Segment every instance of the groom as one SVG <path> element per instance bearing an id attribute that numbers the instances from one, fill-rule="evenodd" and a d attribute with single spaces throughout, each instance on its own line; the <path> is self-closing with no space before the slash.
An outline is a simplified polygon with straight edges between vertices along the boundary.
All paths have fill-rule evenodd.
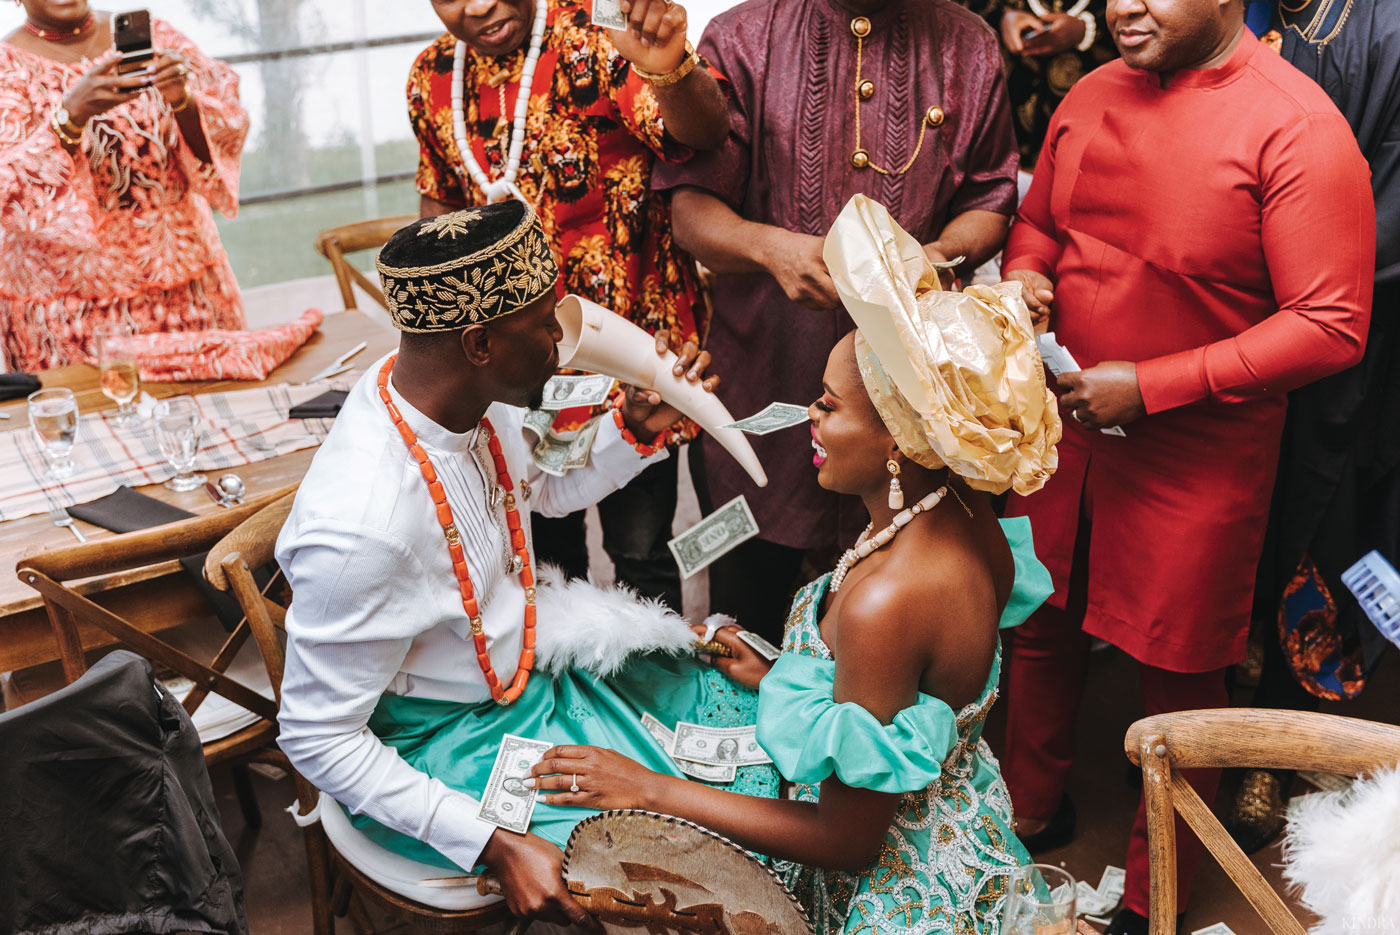
<path id="1" fill-rule="evenodd" d="M 399 352 L 375 363 L 350 394 L 332 430 L 311 464 L 278 542 L 277 557 L 295 594 L 286 621 L 288 640 L 279 744 L 302 775 L 408 852 L 415 848 L 466 869 L 483 864 L 498 877 L 512 913 L 595 927 L 563 887 L 560 848 L 537 835 L 507 832 L 477 819 L 478 800 L 445 784 L 431 765 L 452 759 L 495 757 L 498 736 L 466 744 L 446 731 L 421 730 L 410 744 L 380 740 L 387 712 L 445 711 L 498 733 L 547 722 L 548 675 L 533 675 L 535 601 L 530 512 L 559 516 L 595 503 L 668 454 L 647 444 L 681 417 L 655 393 L 629 387 L 616 414 L 602 417 L 587 465 L 558 478 L 537 471 L 521 426 L 525 408 L 539 405 L 545 384 L 557 369 L 556 264 L 534 211 L 512 201 L 419 220 L 393 235 L 378 261 L 395 326 L 403 332 Z M 687 343 L 676 369 L 712 390 L 719 378 L 703 376 L 710 357 Z M 657 351 L 664 354 L 669 333 L 657 335 Z"/>

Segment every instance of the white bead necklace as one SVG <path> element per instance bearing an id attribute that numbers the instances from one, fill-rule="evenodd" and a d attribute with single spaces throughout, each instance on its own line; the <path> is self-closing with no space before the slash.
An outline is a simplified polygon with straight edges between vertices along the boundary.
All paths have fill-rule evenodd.
<path id="1" fill-rule="evenodd" d="M 465 62 L 469 52 L 467 44 L 458 40 L 453 66 L 452 103 L 454 138 L 468 175 L 481 191 L 489 204 L 510 196 L 526 201 L 516 184 L 524 142 L 526 118 L 531 95 L 534 73 L 542 50 L 548 0 L 536 0 L 534 19 L 531 30 L 530 47 L 523 68 L 517 95 L 506 165 L 501 179 L 492 182 L 476 160 L 467 137 L 463 106 L 463 81 Z"/>
<path id="2" fill-rule="evenodd" d="M 914 517 L 937 506 L 946 495 L 949 489 L 946 485 L 927 495 L 912 506 L 897 514 L 890 525 L 873 536 L 869 536 L 874 524 L 869 524 L 854 547 L 846 551 L 838 563 L 832 577 L 829 593 L 836 594 L 853 566 L 876 550 L 889 543 L 902 528 L 910 523 Z"/>

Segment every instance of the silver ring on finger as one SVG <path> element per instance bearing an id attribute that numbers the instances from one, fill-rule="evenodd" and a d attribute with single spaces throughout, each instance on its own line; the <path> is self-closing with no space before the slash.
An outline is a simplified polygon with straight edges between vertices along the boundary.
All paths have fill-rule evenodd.
<path id="1" fill-rule="evenodd" d="M 186 66 L 182 63 L 176 65 L 175 70 L 178 75 L 183 76 L 187 74 L 188 70 Z"/>
<path id="2" fill-rule="evenodd" d="M 1083 423 L 1083 418 L 1082 413 L 1076 409 L 1071 411 L 1071 416 L 1074 420 L 1078 422 Z"/>
<path id="3" fill-rule="evenodd" d="M 569 789 L 570 792 L 576 794 L 581 790 L 577 782 L 577 775 L 573 773 L 573 778 L 572 783 Z"/>

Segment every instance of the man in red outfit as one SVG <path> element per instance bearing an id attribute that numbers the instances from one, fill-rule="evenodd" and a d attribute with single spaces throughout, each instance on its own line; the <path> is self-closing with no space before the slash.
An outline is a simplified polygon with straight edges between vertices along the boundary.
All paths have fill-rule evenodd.
<path id="1" fill-rule="evenodd" d="M 1056 595 L 1016 633 L 1010 658 L 1005 775 L 1027 845 L 1052 846 L 1072 834 L 1073 810 L 1064 793 L 1090 635 L 1103 638 L 1138 660 L 1143 704 L 1148 714 L 1227 705 L 1223 670 L 1244 656 L 1254 573 L 1261 549 L 1288 391 L 1358 362 L 1365 344 L 1372 292 L 1376 224 L 1368 170 L 1345 120 L 1322 91 L 1244 30 L 1241 0 L 1109 0 L 1107 20 L 1123 58 L 1094 71 L 1075 86 L 1056 113 L 1005 252 L 1004 275 L 1023 281 L 1028 302 L 1085 369 L 1059 377 L 1067 419 L 1058 472 L 1042 491 L 1009 507 L 1032 518 L 1038 554 L 1055 576 Z M 1147 932 L 1148 884 L 1145 821 L 1141 803 L 1128 849 L 1126 895 L 1109 933 Z M 1183 901 L 1200 848 L 1180 823 L 1179 892 Z M 1187 779 L 1210 802 L 1219 779 L 1217 771 L 1187 771 Z M 1121 425 L 1124 436 L 1098 430 Z"/>

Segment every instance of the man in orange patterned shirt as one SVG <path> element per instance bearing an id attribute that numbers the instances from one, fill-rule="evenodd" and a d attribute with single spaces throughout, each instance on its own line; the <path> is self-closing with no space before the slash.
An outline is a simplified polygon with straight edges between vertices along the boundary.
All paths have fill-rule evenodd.
<path id="1" fill-rule="evenodd" d="M 410 115 L 421 150 L 417 178 L 423 217 L 514 196 L 534 205 L 561 266 L 560 295 L 575 293 L 617 312 L 652 333 L 665 327 L 697 341 L 706 331 L 690 259 L 672 241 L 669 199 L 649 190 L 653 161 L 684 162 L 693 149 L 716 147 L 730 129 L 726 101 L 716 74 L 697 58 L 687 41 L 685 8 L 659 0 L 621 0 L 627 28 L 606 30 L 592 25 L 592 0 L 434 0 L 433 6 L 449 32 L 421 53 L 410 72 L 407 92 Z M 676 505 L 676 461 L 674 457 L 654 466 L 599 505 L 605 546 L 622 581 L 680 610 L 680 579 L 666 545 Z M 582 514 L 535 524 L 540 560 L 556 562 L 574 576 L 588 573 Z M 556 430 L 576 429 L 595 413 L 576 408 L 559 414 Z M 518 106 L 523 74 L 531 74 L 522 126 Z M 688 423 L 672 432 L 671 443 L 687 442 L 696 429 Z M 454 126 L 453 86 L 460 80 L 461 122 Z M 538 38 L 531 31 L 541 15 L 545 24 Z M 539 60 L 529 73 L 534 48 Z"/>

